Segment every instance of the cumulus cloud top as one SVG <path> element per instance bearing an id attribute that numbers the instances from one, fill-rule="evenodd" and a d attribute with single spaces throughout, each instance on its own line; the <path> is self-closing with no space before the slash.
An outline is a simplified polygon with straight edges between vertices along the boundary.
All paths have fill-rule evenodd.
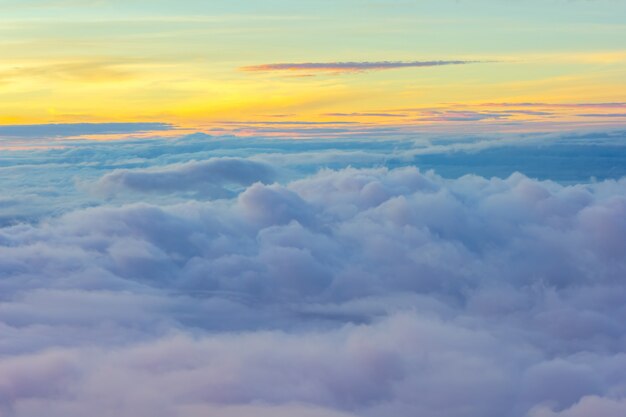
<path id="1" fill-rule="evenodd" d="M 180 164 L 175 164 L 160 168 L 142 169 L 119 169 L 106 174 L 93 185 L 94 191 L 107 195 L 113 195 L 120 192 L 126 191 L 143 193 L 148 192 L 169 193 L 190 190 L 214 197 L 221 197 L 232 196 L 233 192 L 225 187 L 229 185 L 249 185 L 255 182 L 270 182 L 274 177 L 274 171 L 269 165 L 240 158 L 212 158 L 204 161 L 192 161 Z"/>
<path id="2" fill-rule="evenodd" d="M 611 416 L 624 414 L 626 312 L 622 302 L 626 292 L 626 181 L 617 180 L 571 185 L 534 180 L 521 174 L 491 179 L 470 175 L 451 180 L 413 167 L 328 169 L 278 183 L 256 182 L 269 172 L 264 164 L 238 159 L 211 159 L 146 169 L 114 171 L 99 178 L 97 184 L 143 191 L 171 193 L 175 183 L 201 188 L 206 181 L 232 182 L 242 188 L 234 197 L 219 200 L 189 199 L 171 203 L 143 202 L 76 209 L 42 222 L 0 227 L 0 412 L 14 417 L 98 414 L 103 416 L 298 415 L 320 417 L 353 416 L 577 417 L 592 414 Z"/>

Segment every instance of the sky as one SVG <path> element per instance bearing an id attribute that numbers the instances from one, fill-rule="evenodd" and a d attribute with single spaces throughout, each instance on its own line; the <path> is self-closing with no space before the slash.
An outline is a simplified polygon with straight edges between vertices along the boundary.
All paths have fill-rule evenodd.
<path id="1" fill-rule="evenodd" d="M 624 417 L 626 409 L 626 2 L 619 0 L 300 0 L 177 0 L 0 0 L 0 417 L 416 417 Z"/>
<path id="2" fill-rule="evenodd" d="M 220 121 L 259 121 L 276 119 L 330 121 L 336 113 L 351 114 L 341 118 L 373 123 L 389 122 L 425 125 L 436 123 L 424 114 L 399 116 L 403 109 L 480 110 L 480 105 L 491 104 L 489 111 L 502 111 L 507 103 L 540 103 L 557 104 L 622 102 L 626 91 L 624 2 L 617 0 L 514 0 L 371 1 L 367 0 L 307 1 L 258 0 L 254 1 L 148 1 L 138 0 L 64 1 L 2 0 L 0 4 L 2 62 L 0 72 L 3 97 L 0 106 L 0 124 L 103 122 L 167 122 L 193 128 Z M 605 117 L 607 113 L 621 113 L 600 108 L 593 111 L 560 113 L 558 120 L 614 124 L 625 116 Z M 548 123 L 542 115 L 517 113 L 515 120 L 537 119 Z M 372 113 L 397 115 L 384 119 Z M 588 113 L 603 115 L 592 119 Z"/>

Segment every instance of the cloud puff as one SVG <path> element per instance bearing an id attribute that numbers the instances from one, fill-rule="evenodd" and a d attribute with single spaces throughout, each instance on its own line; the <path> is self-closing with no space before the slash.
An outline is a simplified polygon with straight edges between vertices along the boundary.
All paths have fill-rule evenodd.
<path id="1" fill-rule="evenodd" d="M 462 65 L 480 63 L 485 61 L 449 60 L 442 60 L 438 61 L 386 61 L 364 62 L 333 62 L 311 63 L 281 63 L 247 66 L 240 68 L 242 71 L 251 72 L 271 72 L 275 71 L 286 72 L 309 72 L 313 73 L 317 72 L 332 73 L 355 73 L 403 68 L 410 68 L 431 67 L 453 65 Z"/>
<path id="2" fill-rule="evenodd" d="M 626 400 L 622 399 L 603 398 L 596 396 L 586 396 L 579 403 L 565 410 L 558 412 L 552 410 L 548 407 L 539 407 L 531 412 L 531 417 L 583 417 L 591 415 L 596 415 L 606 417 L 621 417 L 626 409 Z"/>
<path id="3" fill-rule="evenodd" d="M 213 197 L 224 197 L 233 195 L 233 191 L 229 190 L 227 186 L 240 186 L 249 185 L 256 182 L 271 182 L 275 176 L 274 170 L 266 164 L 239 158 L 214 158 L 203 161 L 193 161 L 156 168 L 142 169 L 127 169 L 115 170 L 105 175 L 94 184 L 90 185 L 95 192 L 110 196 L 123 191 L 144 193 L 149 192 L 168 193 L 190 191 Z"/>
<path id="4" fill-rule="evenodd" d="M 253 184 L 231 199 L 160 204 L 139 203 L 78 209 L 36 224 L 20 224 L 0 229 L 0 412 L 14 417 L 98 414 L 102 416 L 299 415 L 312 416 L 577 417 L 594 411 L 608 416 L 624 414 L 626 312 L 622 306 L 626 290 L 626 183 L 623 179 L 571 186 L 530 179 L 521 174 L 491 179 L 470 175 L 451 180 L 409 167 L 397 168 L 323 170 L 283 184 Z M 237 173 L 230 161 L 211 160 L 154 169 L 137 184 L 160 184 L 167 194 L 171 183 L 199 174 L 195 187 L 203 184 L 206 165 L 220 172 Z"/>

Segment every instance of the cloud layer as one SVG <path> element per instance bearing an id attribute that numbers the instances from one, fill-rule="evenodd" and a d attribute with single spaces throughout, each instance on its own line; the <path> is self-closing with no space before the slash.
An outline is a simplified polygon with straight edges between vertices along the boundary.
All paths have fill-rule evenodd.
<path id="1" fill-rule="evenodd" d="M 0 228 L 0 414 L 14 417 L 83 415 L 116 416 L 320 416 L 548 417 L 617 416 L 626 413 L 625 308 L 626 282 L 626 182 L 620 180 L 565 186 L 516 174 L 506 178 L 463 177 L 449 180 L 413 167 L 326 170 L 274 185 L 266 165 L 243 159 L 210 159 L 180 164 L 113 171 L 96 180 L 98 187 L 168 194 L 213 186 L 233 183 L 241 189 L 231 198 L 216 200 L 186 198 L 173 203 L 100 204 L 35 223 Z"/>

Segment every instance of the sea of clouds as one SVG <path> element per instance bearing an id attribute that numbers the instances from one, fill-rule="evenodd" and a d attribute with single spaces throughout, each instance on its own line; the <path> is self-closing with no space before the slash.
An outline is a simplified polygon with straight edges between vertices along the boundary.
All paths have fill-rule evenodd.
<path id="1" fill-rule="evenodd" d="M 0 417 L 82 416 L 149 417 L 241 416 L 368 417 L 623 417 L 626 413 L 626 178 L 622 178 L 625 135 L 614 133 L 583 136 L 404 141 L 242 139 L 196 135 L 172 139 L 125 140 L 117 142 L 67 141 L 58 149 L 7 151 L 0 160 L 4 195 L 0 201 Z M 451 165 L 468 171 L 457 176 Z"/>

